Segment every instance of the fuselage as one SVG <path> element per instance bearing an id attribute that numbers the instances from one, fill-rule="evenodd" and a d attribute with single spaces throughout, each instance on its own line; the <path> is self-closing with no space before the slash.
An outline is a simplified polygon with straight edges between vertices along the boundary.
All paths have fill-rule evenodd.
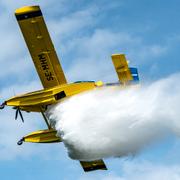
<path id="1" fill-rule="evenodd" d="M 46 110 L 48 105 L 51 105 L 59 102 L 64 100 L 64 99 L 80 93 L 98 88 L 103 86 L 103 82 L 101 81 L 96 82 L 92 81 L 78 81 L 73 83 L 60 85 L 55 87 L 32 92 L 16 96 L 13 97 L 5 101 L 5 104 L 8 106 L 18 107 L 20 109 L 24 111 L 31 112 L 41 112 Z"/>

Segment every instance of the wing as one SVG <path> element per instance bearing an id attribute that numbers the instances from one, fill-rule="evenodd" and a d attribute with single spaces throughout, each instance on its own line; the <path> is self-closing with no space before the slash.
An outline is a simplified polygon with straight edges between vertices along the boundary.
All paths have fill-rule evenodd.
<path id="1" fill-rule="evenodd" d="M 115 68 L 117 74 L 120 82 L 126 85 L 127 84 L 129 84 L 129 82 L 135 82 L 139 81 L 138 73 L 137 68 L 130 68 L 128 67 L 128 63 L 126 59 L 124 54 L 114 54 L 110 57 L 112 57 L 113 64 Z"/>
<path id="2" fill-rule="evenodd" d="M 96 170 L 107 170 L 106 166 L 103 161 L 104 160 L 97 160 L 93 161 L 80 161 L 80 163 L 83 168 L 85 172 Z"/>
<path id="3" fill-rule="evenodd" d="M 41 11 L 39 6 L 27 6 L 16 10 L 15 13 L 19 25 L 25 40 L 33 61 L 38 74 L 44 88 L 47 88 L 56 86 L 67 83 L 66 79 L 61 66 L 60 64 L 55 50 L 51 39 L 49 34 Z"/>

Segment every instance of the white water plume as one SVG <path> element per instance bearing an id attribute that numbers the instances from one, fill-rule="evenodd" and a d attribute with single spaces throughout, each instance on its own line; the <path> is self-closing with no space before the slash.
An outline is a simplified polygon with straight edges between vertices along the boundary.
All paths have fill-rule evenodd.
<path id="1" fill-rule="evenodd" d="M 167 136 L 169 134 L 180 135 L 180 74 L 176 74 L 148 85 L 132 88 L 121 90 L 123 89 L 105 87 L 74 96 L 61 103 L 50 107 L 47 113 L 50 120 L 56 129 L 58 133 L 62 138 L 64 143 L 67 148 L 69 156 L 73 159 L 84 160 L 93 160 L 108 157 L 118 157 L 130 155 L 134 155 L 148 145 Z"/>

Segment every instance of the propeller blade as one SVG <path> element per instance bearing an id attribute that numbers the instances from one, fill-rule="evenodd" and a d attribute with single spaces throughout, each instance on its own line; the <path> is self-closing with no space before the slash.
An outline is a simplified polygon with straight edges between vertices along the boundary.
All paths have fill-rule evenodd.
<path id="1" fill-rule="evenodd" d="M 18 113 L 19 114 L 22 121 L 24 124 L 24 119 L 21 111 L 19 107 L 15 106 L 17 107 L 13 107 L 13 109 L 16 109 L 15 118 L 16 121 L 18 117 Z"/>
<path id="2" fill-rule="evenodd" d="M 15 116 L 15 120 L 17 120 L 18 115 L 19 111 L 18 107 L 16 110 Z"/>
<path id="3" fill-rule="evenodd" d="M 21 111 L 19 108 L 19 113 L 22 121 L 24 124 L 24 119 Z"/>

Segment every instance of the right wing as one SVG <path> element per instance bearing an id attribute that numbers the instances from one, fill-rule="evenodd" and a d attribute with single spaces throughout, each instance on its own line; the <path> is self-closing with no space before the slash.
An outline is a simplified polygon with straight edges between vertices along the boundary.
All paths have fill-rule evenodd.
<path id="1" fill-rule="evenodd" d="M 49 34 L 39 6 L 26 6 L 28 7 L 23 7 L 16 10 L 15 13 L 17 19 L 21 30 L 32 58 L 37 71 L 41 81 L 44 88 L 48 88 L 56 86 L 67 83 L 64 73 L 60 64 L 55 50 L 51 39 Z"/>
<path id="2" fill-rule="evenodd" d="M 106 166 L 102 159 L 98 160 L 92 161 L 80 161 L 80 163 L 83 168 L 85 172 L 96 170 L 107 170 Z"/>
<path id="3" fill-rule="evenodd" d="M 125 85 L 128 85 L 132 83 L 136 83 L 140 80 L 139 79 L 137 68 L 130 68 L 128 67 L 128 63 L 126 59 L 124 54 L 113 54 L 112 57 L 113 64 L 115 68 L 117 74 L 120 82 Z"/>

